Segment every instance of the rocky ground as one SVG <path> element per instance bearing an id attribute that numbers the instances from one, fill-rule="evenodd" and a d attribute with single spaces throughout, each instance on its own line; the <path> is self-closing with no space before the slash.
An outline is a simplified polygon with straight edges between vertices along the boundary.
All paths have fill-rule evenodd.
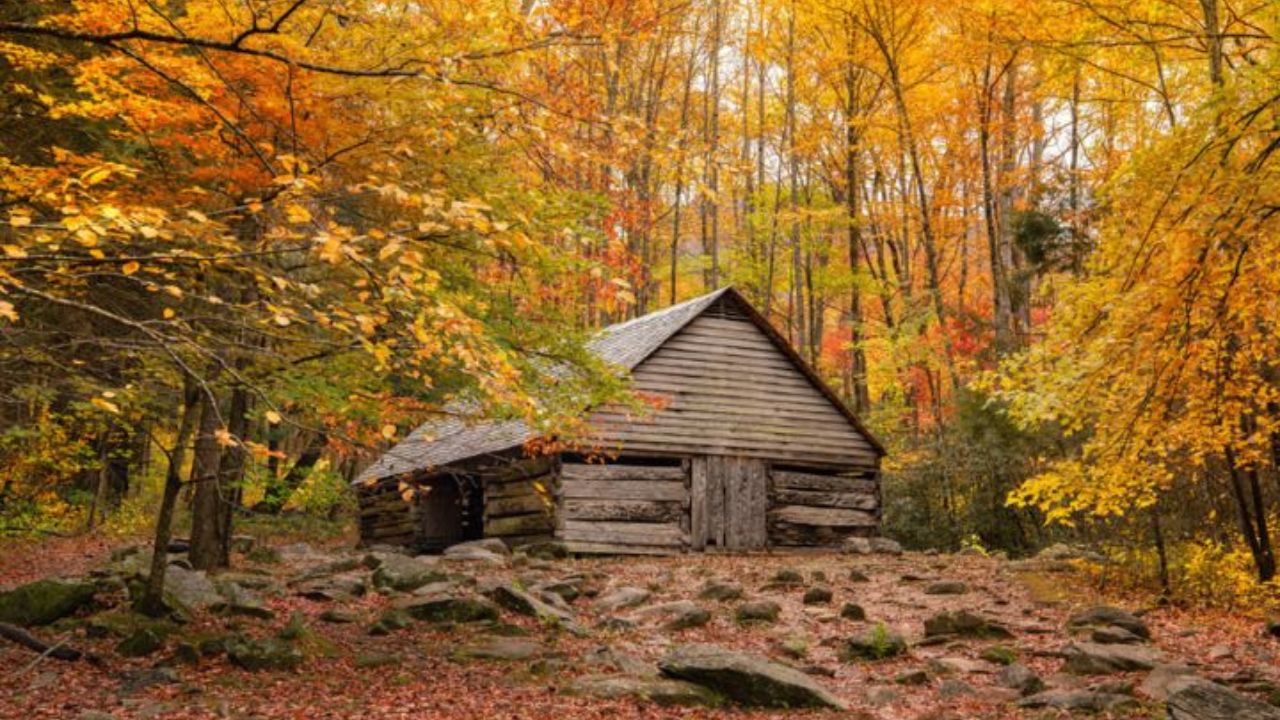
<path id="1" fill-rule="evenodd" d="M 455 548 L 442 557 L 410 557 L 391 550 L 320 550 L 307 545 L 255 547 L 245 538 L 232 571 L 210 577 L 187 569 L 181 552 L 171 555 L 168 618 L 153 621 L 128 612 L 129 600 L 149 560 L 144 549 L 122 548 L 98 562 L 57 561 L 80 577 L 19 584 L 0 594 L 0 623 L 85 656 L 76 662 L 45 657 L 15 643 L 0 641 L 0 718 L 553 718 L 764 717 L 929 718 L 1049 718 L 1078 714 L 1187 720 L 1280 719 L 1280 640 L 1258 625 L 1227 616 L 1108 606 L 1089 594 L 1064 549 L 1021 563 L 975 555 L 899 554 L 890 543 L 856 543 L 844 552 L 636 558 L 558 558 L 553 545 L 513 556 L 488 541 Z M 0 558 L 0 577 L 32 580 L 38 560 Z"/>

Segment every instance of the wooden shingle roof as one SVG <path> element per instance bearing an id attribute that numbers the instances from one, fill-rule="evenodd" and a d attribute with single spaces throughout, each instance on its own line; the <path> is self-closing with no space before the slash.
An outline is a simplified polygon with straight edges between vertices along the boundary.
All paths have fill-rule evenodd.
<path id="1" fill-rule="evenodd" d="M 369 483 L 385 478 L 417 473 L 484 455 L 499 453 L 518 448 L 538 436 L 536 432 L 521 420 L 485 420 L 455 405 L 447 418 L 424 423 L 360 474 L 355 483 Z M 734 289 L 727 287 L 631 320 L 606 327 L 589 344 L 589 348 L 602 359 L 627 371 L 633 370 L 694 319 L 723 299 L 732 301 L 743 309 L 749 317 L 797 367 L 868 440 L 881 455 L 884 451 L 853 414 L 763 317 Z"/>

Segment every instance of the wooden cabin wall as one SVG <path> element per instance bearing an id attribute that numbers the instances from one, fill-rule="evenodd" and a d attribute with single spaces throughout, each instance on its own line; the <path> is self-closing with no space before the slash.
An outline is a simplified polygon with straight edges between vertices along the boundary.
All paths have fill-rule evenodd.
<path id="1" fill-rule="evenodd" d="M 878 531 L 881 503 L 878 479 L 873 471 L 854 476 L 827 475 L 809 472 L 774 469 L 770 473 L 770 507 L 767 524 L 770 544 L 777 546 L 810 546 L 837 545 L 847 537 L 876 535 Z"/>
<path id="2" fill-rule="evenodd" d="M 681 552 L 689 546 L 689 473 L 687 464 L 672 466 L 635 465 L 626 463 L 592 464 L 564 462 L 560 469 L 559 513 L 556 535 L 572 553 L 671 554 Z"/>
<path id="3" fill-rule="evenodd" d="M 555 529 L 555 503 L 558 484 L 556 459 L 543 457 L 519 460 L 500 468 L 480 470 L 476 474 L 482 480 L 484 489 L 483 536 L 501 538 L 510 546 L 551 539 Z"/>
<path id="4" fill-rule="evenodd" d="M 879 457 L 870 443 L 758 327 L 730 308 L 717 317 L 711 311 L 693 320 L 633 371 L 633 388 L 643 395 L 662 399 L 667 405 L 640 418 L 614 407 L 592 414 L 595 436 L 604 447 L 619 446 L 627 453 L 680 456 L 713 455 L 753 457 L 777 462 L 875 470 Z"/>
<path id="5" fill-rule="evenodd" d="M 388 478 L 371 485 L 357 487 L 357 496 L 359 508 L 360 541 L 362 546 L 379 544 L 408 545 L 415 541 L 420 518 L 417 504 L 403 499 L 399 479 Z"/>

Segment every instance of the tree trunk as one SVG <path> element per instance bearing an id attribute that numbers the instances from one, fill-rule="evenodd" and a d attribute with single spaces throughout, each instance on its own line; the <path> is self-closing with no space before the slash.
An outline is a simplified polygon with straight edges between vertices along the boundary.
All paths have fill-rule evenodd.
<path id="1" fill-rule="evenodd" d="M 172 448 L 167 451 L 167 466 L 164 487 L 154 536 L 152 560 L 144 590 L 135 607 L 139 612 L 154 617 L 164 615 L 169 611 L 163 595 L 168 556 L 167 552 L 172 536 L 172 521 L 179 494 L 182 486 L 181 470 L 185 460 L 186 448 L 194 427 L 200 394 L 199 386 L 194 378 L 187 376 L 184 383 L 179 425 Z"/>
<path id="2" fill-rule="evenodd" d="M 327 445 L 327 435 L 319 432 L 311 439 L 287 474 L 278 481 L 269 483 L 264 498 L 253 508 L 254 512 L 273 514 L 278 514 L 286 504 L 291 496 L 306 479 L 311 470 L 321 457 Z"/>
<path id="3" fill-rule="evenodd" d="M 218 430 L 223 430 L 220 410 L 212 388 L 202 388 L 200 401 L 201 415 L 198 433 L 196 437 L 190 479 L 193 489 L 191 544 L 189 558 L 194 569 L 208 570 L 227 566 L 227 559 L 221 550 L 228 544 L 223 535 L 222 519 L 227 501 L 219 481 L 219 468 L 223 449 L 218 438 Z M 210 381 L 218 373 L 216 369 L 210 373 Z"/>

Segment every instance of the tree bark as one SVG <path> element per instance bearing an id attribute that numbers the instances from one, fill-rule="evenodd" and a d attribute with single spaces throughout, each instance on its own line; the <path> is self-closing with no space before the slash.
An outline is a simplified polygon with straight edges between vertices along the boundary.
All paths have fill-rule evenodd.
<path id="1" fill-rule="evenodd" d="M 227 559 L 222 550 L 227 543 L 223 535 L 223 515 L 227 501 L 219 481 L 219 469 L 222 451 L 217 432 L 223 429 L 221 413 L 212 389 L 207 387 L 201 394 L 200 404 L 201 412 L 199 428 L 195 443 L 190 479 L 193 489 L 191 544 L 189 558 L 194 569 L 208 570 L 227 566 Z M 210 380 L 217 375 L 216 367 L 210 374 Z"/>

